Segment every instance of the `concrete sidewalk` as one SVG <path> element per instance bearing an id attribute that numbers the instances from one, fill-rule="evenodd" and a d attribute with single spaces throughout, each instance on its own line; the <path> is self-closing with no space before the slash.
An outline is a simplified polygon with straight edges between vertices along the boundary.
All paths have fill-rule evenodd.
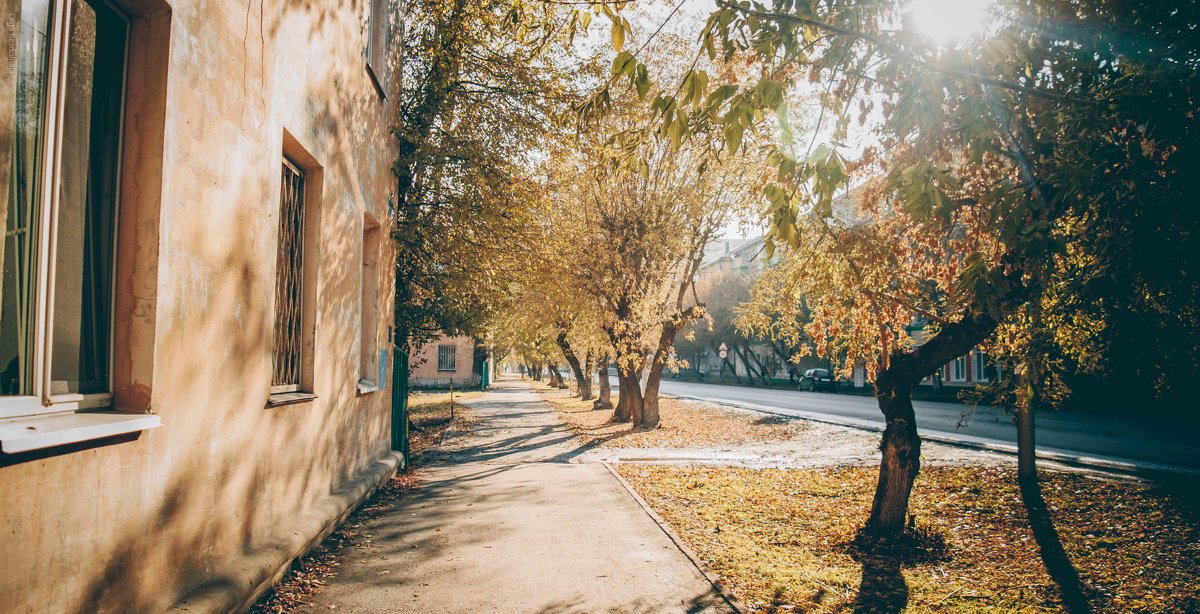
<path id="1" fill-rule="evenodd" d="M 733 612 L 696 567 L 602 464 L 570 462 L 584 451 L 543 400 L 523 382 L 503 379 L 485 396 L 468 403 L 480 420 L 470 433 L 452 434 L 439 456 L 422 469 L 421 488 L 363 527 L 371 542 L 348 553 L 337 577 L 303 612 L 524 613 L 566 613 Z"/>

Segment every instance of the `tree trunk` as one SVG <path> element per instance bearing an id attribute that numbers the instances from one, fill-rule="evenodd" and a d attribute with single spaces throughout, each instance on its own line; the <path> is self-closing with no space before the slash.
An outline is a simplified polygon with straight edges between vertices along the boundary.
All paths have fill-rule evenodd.
<path id="1" fill-rule="evenodd" d="M 769 386 L 769 377 L 766 367 L 754 352 L 747 350 L 743 353 L 750 357 L 755 364 L 759 372 L 759 377 L 762 384 L 765 387 Z"/>
<path id="2" fill-rule="evenodd" d="M 723 375 L 726 368 L 728 368 L 735 379 L 736 383 L 741 384 L 741 380 L 736 371 L 736 366 L 731 363 L 728 357 L 728 352 L 726 357 L 721 359 L 722 362 L 718 377 L 719 379 L 723 379 Z M 719 348 L 713 348 L 714 353 L 718 356 L 720 355 Z"/>
<path id="3" fill-rule="evenodd" d="M 891 354 L 888 367 L 877 373 L 875 384 L 877 403 L 886 420 L 881 446 L 882 456 L 878 483 L 866 529 L 870 535 L 887 538 L 899 536 L 904 531 L 910 493 L 920 468 L 920 441 L 910 392 L 925 376 L 941 365 L 968 352 L 995 330 L 998 323 L 986 314 L 975 315 L 968 312 L 960 321 L 943 324 L 937 334 L 910 352 L 898 350 Z"/>
<path id="4" fill-rule="evenodd" d="M 593 378 L 595 364 L 593 352 L 589 349 L 584 358 L 582 374 L 588 385 L 589 393 L 592 391 Z"/>
<path id="5" fill-rule="evenodd" d="M 734 346 L 734 350 L 745 366 L 751 386 L 756 378 L 765 386 L 766 384 L 766 378 L 765 373 L 753 364 L 749 357 L 752 353 L 740 345 Z"/>
<path id="6" fill-rule="evenodd" d="M 692 307 L 663 323 L 658 345 L 650 364 L 643 400 L 643 412 L 640 424 L 649 427 L 657 427 L 660 421 L 658 395 L 662 376 L 678 331 L 700 313 L 699 308 Z"/>
<path id="7" fill-rule="evenodd" d="M 576 379 L 579 388 L 581 399 L 585 401 L 592 399 L 591 384 L 590 377 L 586 376 L 578 358 L 574 352 L 570 345 L 565 331 L 560 331 L 557 336 L 556 340 Z"/>
<path id="8" fill-rule="evenodd" d="M 594 404 L 594 409 L 607 409 L 613 407 L 611 397 L 611 386 L 609 378 L 609 357 L 606 352 L 599 359 L 596 370 L 598 379 L 599 389 L 599 397 Z"/>
<path id="9" fill-rule="evenodd" d="M 557 366 L 550 362 L 546 367 L 550 387 L 556 388 L 560 387 L 560 381 L 558 378 L 559 375 L 557 370 Z"/>
<path id="10" fill-rule="evenodd" d="M 1023 484 L 1037 482 L 1034 422 L 1034 413 L 1037 402 L 1036 383 L 1037 379 L 1032 360 L 1028 360 L 1017 374 L 1017 387 L 1020 398 L 1014 418 L 1017 429 L 1018 457 L 1018 481 Z"/>
<path id="11" fill-rule="evenodd" d="M 867 527 L 868 532 L 877 536 L 894 536 L 900 534 L 904 529 L 911 490 L 920 468 L 920 444 L 911 397 L 911 386 L 896 380 L 895 376 L 886 370 L 881 372 L 876 381 L 876 393 L 878 405 L 886 420 L 886 425 L 881 444 L 882 457 L 878 482 Z"/>
<path id="12" fill-rule="evenodd" d="M 639 373 L 635 371 L 630 372 L 625 369 L 618 369 L 618 377 L 620 392 L 618 404 L 613 417 L 620 422 L 632 422 L 636 424 L 640 423 L 643 418 L 644 401 L 641 388 Z"/>
<path id="13" fill-rule="evenodd" d="M 660 418 L 658 396 L 662 374 L 665 366 L 665 362 L 654 361 L 650 367 L 642 400 L 642 417 L 639 423 L 644 426 L 653 428 L 659 426 Z"/>

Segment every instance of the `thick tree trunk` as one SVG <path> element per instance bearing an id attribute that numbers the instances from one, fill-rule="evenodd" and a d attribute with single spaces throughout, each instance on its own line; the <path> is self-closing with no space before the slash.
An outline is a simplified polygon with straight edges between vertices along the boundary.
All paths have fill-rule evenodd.
<path id="1" fill-rule="evenodd" d="M 650 367 L 642 401 L 642 416 L 640 424 L 647 427 L 657 427 L 660 421 L 659 404 L 659 391 L 662 374 L 665 364 L 655 360 Z"/>
<path id="2" fill-rule="evenodd" d="M 687 323 L 699 316 L 694 314 L 699 313 L 699 308 L 692 307 L 663 323 L 658 345 L 650 364 L 643 399 L 643 412 L 640 424 L 649 427 L 657 427 L 660 421 L 658 397 L 661 379 L 678 331 Z"/>
<path id="3" fill-rule="evenodd" d="M 619 369 L 618 379 L 620 388 L 620 392 L 618 404 L 614 414 L 614 420 L 621 422 L 632 422 L 639 425 L 643 418 L 644 402 L 639 375 L 636 371 L 628 372 L 624 369 Z"/>
<path id="4" fill-rule="evenodd" d="M 899 534 L 904 529 L 911 490 L 920 468 L 920 441 L 911 399 L 911 386 L 906 383 L 896 381 L 895 376 L 885 371 L 880 373 L 876 383 L 876 393 L 878 405 L 886 420 L 886 424 L 881 446 L 882 456 L 879 478 L 867 527 L 868 532 L 880 536 L 891 536 Z"/>
<path id="5" fill-rule="evenodd" d="M 574 352 L 570 345 L 565 331 L 560 331 L 557 336 L 556 340 L 577 381 L 581 398 L 583 400 L 590 400 L 592 397 L 590 377 L 586 376 L 578 358 Z"/>
<path id="6" fill-rule="evenodd" d="M 875 383 L 877 402 L 886 422 L 881 445 L 882 456 L 879 477 L 870 515 L 866 526 L 867 532 L 877 537 L 895 537 L 903 532 L 907 516 L 909 496 L 920 468 L 920 441 L 910 392 L 925 376 L 954 358 L 965 354 L 995 331 L 997 322 L 986 315 L 967 314 L 960 321 L 944 323 L 937 334 L 921 346 L 909 352 L 897 351 L 891 355 L 888 367 L 878 372 Z"/>
<path id="7" fill-rule="evenodd" d="M 593 407 L 596 409 L 607 409 L 613 407 L 611 397 L 611 386 L 609 378 L 609 357 L 606 352 L 599 359 L 596 370 L 599 388 L 599 397 L 595 402 Z"/>

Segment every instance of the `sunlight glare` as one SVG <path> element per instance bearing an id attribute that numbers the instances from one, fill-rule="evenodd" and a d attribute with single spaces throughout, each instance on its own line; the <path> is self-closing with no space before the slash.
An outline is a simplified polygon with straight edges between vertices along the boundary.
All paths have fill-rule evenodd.
<path id="1" fill-rule="evenodd" d="M 993 0 L 914 0 L 908 4 L 904 12 L 910 23 L 917 28 L 920 34 L 940 46 L 946 46 L 979 31 L 986 23 Z"/>

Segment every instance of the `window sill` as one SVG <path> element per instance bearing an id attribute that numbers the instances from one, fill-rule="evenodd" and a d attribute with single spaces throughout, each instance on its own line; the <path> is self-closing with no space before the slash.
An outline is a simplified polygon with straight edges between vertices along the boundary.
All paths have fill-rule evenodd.
<path id="1" fill-rule="evenodd" d="M 357 394 L 360 396 L 373 393 L 379 391 L 380 389 L 375 383 L 367 380 L 359 380 L 357 387 Z"/>
<path id="2" fill-rule="evenodd" d="M 277 393 L 269 395 L 266 405 L 267 408 L 302 403 L 310 401 L 319 398 L 315 394 L 307 392 L 288 392 L 284 393 Z"/>
<path id="3" fill-rule="evenodd" d="M 73 412 L 11 419 L 0 421 L 0 451 L 6 454 L 14 454 L 149 430 L 161 426 L 160 416 L 153 414 L 106 411 L 102 412 Z"/>

